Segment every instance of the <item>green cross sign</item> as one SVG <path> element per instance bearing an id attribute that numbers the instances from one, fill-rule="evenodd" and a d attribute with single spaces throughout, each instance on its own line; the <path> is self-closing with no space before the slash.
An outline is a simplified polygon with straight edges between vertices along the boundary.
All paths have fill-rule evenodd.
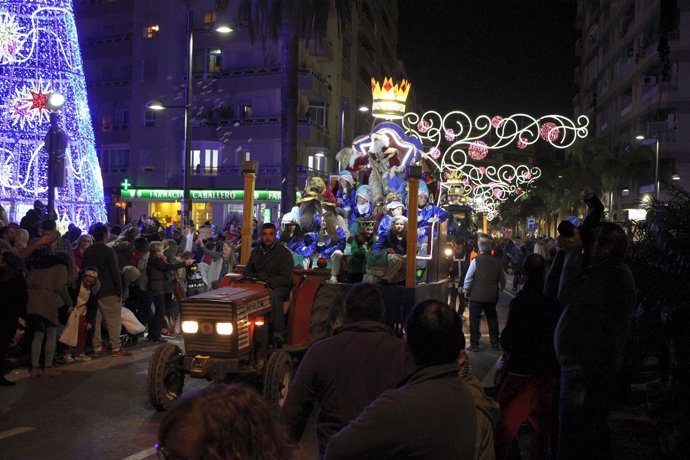
<path id="1" fill-rule="evenodd" d="M 126 177 L 123 182 L 119 185 L 121 185 L 123 190 L 129 190 L 130 185 L 132 185 L 128 180 Z"/>

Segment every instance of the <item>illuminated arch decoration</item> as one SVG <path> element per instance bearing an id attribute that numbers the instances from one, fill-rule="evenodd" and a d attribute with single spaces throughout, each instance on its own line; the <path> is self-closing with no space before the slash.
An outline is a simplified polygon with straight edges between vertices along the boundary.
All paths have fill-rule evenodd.
<path id="1" fill-rule="evenodd" d="M 69 140 L 66 156 L 66 185 L 56 190 L 55 205 L 61 228 L 73 223 L 83 229 L 96 222 L 105 222 L 107 218 L 105 210 L 101 173 L 94 145 L 94 136 L 88 104 L 83 70 L 71 0 L 0 0 L 0 201 L 10 212 L 11 220 L 19 221 L 37 198 L 47 203 L 47 172 L 48 154 L 44 148 L 44 137 L 50 126 L 46 102 L 50 93 L 59 92 L 65 96 L 66 102 L 59 116 L 61 126 L 67 133 Z"/>
<path id="2" fill-rule="evenodd" d="M 473 119 L 462 111 L 453 111 L 443 115 L 434 111 L 428 111 L 423 114 L 408 113 L 403 117 L 402 124 L 406 134 L 424 144 L 425 149 L 421 156 L 430 162 L 439 173 L 441 188 L 445 193 L 465 196 L 475 211 L 484 213 L 490 221 L 498 215 L 498 204 L 511 198 L 515 199 L 528 191 L 533 182 L 540 177 L 541 171 L 538 167 L 523 165 L 479 166 L 472 162 L 484 160 L 493 151 L 512 146 L 522 149 L 541 140 L 561 150 L 569 147 L 577 140 L 587 136 L 589 120 L 586 116 L 580 116 L 574 121 L 560 115 L 549 115 L 537 118 L 524 114 L 515 114 L 508 117 L 481 115 Z"/>

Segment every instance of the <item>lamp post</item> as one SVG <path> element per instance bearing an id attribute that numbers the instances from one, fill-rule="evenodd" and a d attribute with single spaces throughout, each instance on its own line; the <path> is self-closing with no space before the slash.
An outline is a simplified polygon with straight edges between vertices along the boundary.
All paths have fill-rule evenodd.
<path id="1" fill-rule="evenodd" d="M 346 111 L 353 110 L 357 110 L 362 113 L 370 111 L 368 107 L 364 105 L 353 107 L 347 105 L 346 97 L 341 95 L 340 100 L 340 115 L 339 138 L 339 151 L 344 148 L 344 135 L 345 119 L 345 115 Z"/>
<path id="2" fill-rule="evenodd" d="M 49 217 L 56 218 L 54 206 L 54 200 L 55 188 L 64 186 L 65 180 L 65 153 L 68 142 L 68 137 L 64 130 L 58 126 L 58 114 L 64 105 L 65 101 L 65 97 L 59 93 L 50 93 L 45 107 L 50 111 L 50 127 L 45 137 L 45 147 L 49 155 L 49 159 L 47 176 L 48 196 L 48 208 L 47 212 Z"/>
<path id="3" fill-rule="evenodd" d="M 184 94 L 184 105 L 167 105 L 159 100 L 152 100 L 145 106 L 152 110 L 162 110 L 171 108 L 184 108 L 184 154 L 183 177 L 183 196 L 181 202 L 181 218 L 183 227 L 190 225 L 190 214 L 192 205 L 191 196 L 191 117 L 191 105 L 193 97 L 193 88 L 192 84 L 193 72 L 193 46 L 194 41 L 193 24 L 193 13 L 191 9 L 187 9 L 187 19 L 186 40 L 187 44 L 186 55 L 186 84 Z M 226 24 L 217 24 L 215 29 L 218 33 L 227 34 L 234 30 Z"/>

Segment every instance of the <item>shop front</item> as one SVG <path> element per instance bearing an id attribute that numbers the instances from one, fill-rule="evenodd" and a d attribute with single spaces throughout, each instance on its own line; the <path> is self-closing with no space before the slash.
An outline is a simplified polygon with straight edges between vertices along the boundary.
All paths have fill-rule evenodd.
<path id="1" fill-rule="evenodd" d="M 172 189 L 128 188 L 122 187 L 120 197 L 126 203 L 129 210 L 128 221 L 137 221 L 143 216 L 153 216 L 164 226 L 169 226 L 174 223 L 179 227 L 181 220 L 181 202 L 184 192 L 180 189 Z M 208 221 L 219 227 L 223 227 L 227 223 L 242 224 L 244 190 L 238 189 L 212 189 L 204 190 L 194 189 L 190 191 L 192 203 L 192 211 L 190 216 L 196 228 Z M 277 223 L 280 203 L 280 190 L 259 190 L 254 192 L 254 216 L 260 223 L 269 222 Z"/>

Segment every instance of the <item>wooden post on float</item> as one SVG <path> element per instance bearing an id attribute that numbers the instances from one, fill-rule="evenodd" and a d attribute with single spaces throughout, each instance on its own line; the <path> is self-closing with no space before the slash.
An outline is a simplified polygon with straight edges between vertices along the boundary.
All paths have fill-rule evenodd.
<path id="1" fill-rule="evenodd" d="M 407 205 L 408 211 L 407 244 L 406 267 L 406 273 L 405 284 L 406 288 L 414 288 L 416 284 L 416 268 L 417 236 L 418 212 L 417 201 L 419 186 L 419 182 L 422 172 L 421 166 L 408 166 L 406 173 L 408 181 L 408 196 Z"/>
<path id="2" fill-rule="evenodd" d="M 244 162 L 243 174 L 244 172 L 244 192 L 243 215 L 243 222 L 241 234 L 241 258 L 240 263 L 245 266 L 249 259 L 252 247 L 253 213 L 256 172 L 258 169 L 258 161 L 254 160 L 248 160 Z"/>

